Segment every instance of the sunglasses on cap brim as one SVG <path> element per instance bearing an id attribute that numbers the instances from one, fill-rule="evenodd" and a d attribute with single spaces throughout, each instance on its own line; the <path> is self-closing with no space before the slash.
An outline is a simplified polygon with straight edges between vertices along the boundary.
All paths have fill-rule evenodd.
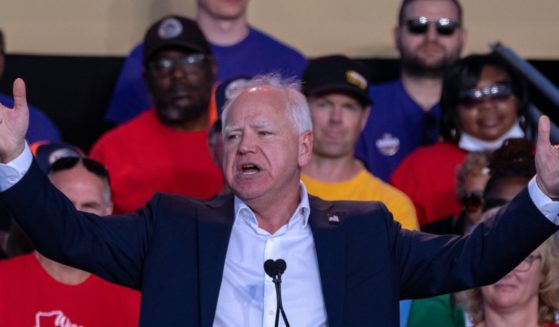
<path id="1" fill-rule="evenodd" d="M 48 173 L 52 173 L 70 169 L 77 165 L 80 161 L 86 169 L 97 176 L 109 180 L 109 176 L 108 172 L 104 166 L 99 162 L 91 159 L 80 157 L 73 156 L 69 157 L 63 157 L 57 160 L 51 164 L 48 170 Z"/>

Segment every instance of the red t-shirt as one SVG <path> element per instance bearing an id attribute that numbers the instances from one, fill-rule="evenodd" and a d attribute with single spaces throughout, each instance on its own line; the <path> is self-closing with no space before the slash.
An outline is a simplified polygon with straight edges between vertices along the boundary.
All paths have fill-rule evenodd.
<path id="1" fill-rule="evenodd" d="M 222 173 L 211 157 L 207 141 L 208 131 L 187 132 L 174 130 L 162 125 L 156 117 L 155 110 L 151 109 L 128 122 L 106 133 L 94 146 L 91 152 L 91 158 L 103 162 L 110 174 L 115 213 L 131 212 L 138 208 L 144 207 L 147 201 L 157 192 L 161 192 L 188 195 L 205 200 L 212 198 L 220 192 L 222 185 Z"/>
<path id="2" fill-rule="evenodd" d="M 419 224 L 422 226 L 460 213 L 461 208 L 456 195 L 456 171 L 458 167 L 465 159 L 467 152 L 453 144 L 445 143 L 437 144 L 421 148 L 413 152 L 403 161 L 392 175 L 391 180 L 393 185 L 407 194 L 415 205 Z"/>
<path id="3" fill-rule="evenodd" d="M 140 292 L 107 282 L 93 275 L 79 285 L 66 285 L 54 280 L 43 268 L 33 253 L 6 260 L 0 261 L 0 326 L 24 326 L 45 327 L 62 326 L 66 327 L 89 326 L 138 326 L 140 306 Z"/>

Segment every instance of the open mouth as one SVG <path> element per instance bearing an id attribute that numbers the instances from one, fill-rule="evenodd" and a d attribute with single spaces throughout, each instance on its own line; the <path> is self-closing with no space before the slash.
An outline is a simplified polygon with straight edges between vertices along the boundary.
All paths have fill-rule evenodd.
<path id="1" fill-rule="evenodd" d="M 261 171 L 260 167 L 258 165 L 251 163 L 241 164 L 240 170 L 242 175 L 253 175 Z"/>

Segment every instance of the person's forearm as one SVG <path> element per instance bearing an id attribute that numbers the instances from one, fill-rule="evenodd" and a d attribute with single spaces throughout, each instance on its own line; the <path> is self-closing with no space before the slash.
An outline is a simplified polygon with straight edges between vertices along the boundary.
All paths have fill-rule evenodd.
<path id="1" fill-rule="evenodd" d="M 4 191 L 8 189 L 14 185 L 21 180 L 21 179 L 26 173 L 31 165 L 33 158 L 33 156 L 26 142 L 23 149 L 18 156 L 6 163 L 0 163 L 0 191 Z"/>
<path id="2" fill-rule="evenodd" d="M 536 181 L 536 176 L 528 183 L 528 190 L 530 197 L 534 204 L 543 215 L 552 222 L 559 225 L 559 201 L 552 199 L 543 192 L 539 186 Z"/>

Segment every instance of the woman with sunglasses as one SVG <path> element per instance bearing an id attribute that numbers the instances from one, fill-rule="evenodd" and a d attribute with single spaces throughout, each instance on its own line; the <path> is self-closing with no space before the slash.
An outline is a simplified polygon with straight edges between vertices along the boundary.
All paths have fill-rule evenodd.
<path id="1" fill-rule="evenodd" d="M 485 152 L 471 152 L 466 157 L 463 163 L 457 168 L 456 177 L 456 195 L 461 205 L 461 212 L 453 222 L 452 227 L 453 233 L 461 235 L 469 233 L 474 226 L 478 223 L 482 216 L 483 200 L 483 191 L 489 178 L 489 153 Z"/>
<path id="2" fill-rule="evenodd" d="M 406 158 L 393 174 L 391 180 L 394 185 L 408 194 L 416 206 L 418 219 L 423 230 L 441 233 L 448 233 L 450 224 L 441 224 L 442 220 L 454 217 L 460 213 L 461 207 L 455 195 L 456 170 L 469 152 L 480 151 L 494 151 L 507 139 L 525 137 L 524 127 L 527 104 L 526 90 L 522 80 L 499 58 L 494 55 L 472 55 L 455 62 L 444 76 L 441 102 L 442 116 L 441 136 L 443 141 L 437 144 L 419 149 Z"/>

